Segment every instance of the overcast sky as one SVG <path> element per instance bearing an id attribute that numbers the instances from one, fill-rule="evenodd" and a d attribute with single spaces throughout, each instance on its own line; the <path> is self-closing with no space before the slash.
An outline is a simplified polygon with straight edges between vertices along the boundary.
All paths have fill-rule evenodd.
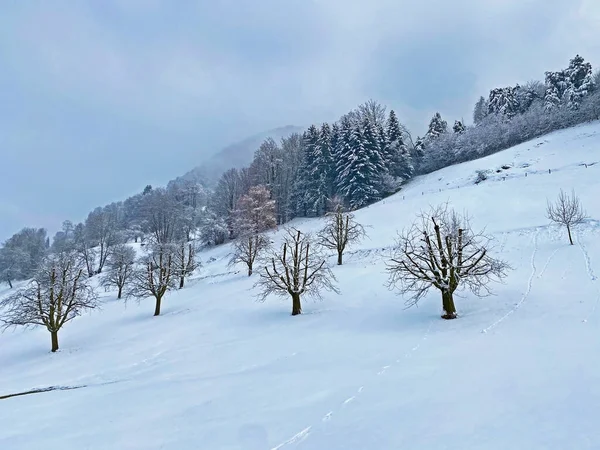
<path id="1" fill-rule="evenodd" d="M 82 220 L 90 209 L 138 192 L 148 183 L 160 185 L 185 172 L 223 146 L 256 133 L 287 124 L 300 125 L 332 120 L 370 97 L 394 108 L 415 135 L 422 134 L 431 115 L 437 110 L 451 123 L 462 116 L 469 122 L 474 101 L 491 88 L 543 78 L 543 71 L 562 69 L 577 52 L 597 67 L 600 62 L 600 1 L 596 0 L 259 0 L 78 0 L 5 0 L 0 6 L 0 241 L 24 226 L 46 226 L 54 230 L 65 219 Z"/>

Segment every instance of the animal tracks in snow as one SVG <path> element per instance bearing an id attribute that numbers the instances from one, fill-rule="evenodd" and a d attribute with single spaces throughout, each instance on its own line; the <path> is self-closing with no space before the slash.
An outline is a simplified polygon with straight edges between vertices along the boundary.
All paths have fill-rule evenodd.
<path id="1" fill-rule="evenodd" d="M 536 229 L 533 240 L 533 250 L 531 256 L 530 262 L 531 268 L 531 273 L 528 281 L 526 290 L 519 302 L 511 309 L 505 314 L 496 321 L 486 328 L 482 329 L 481 333 L 486 333 L 492 329 L 496 327 L 517 310 L 521 307 L 528 297 L 531 291 L 532 286 L 537 270 L 535 263 L 535 259 L 538 249 L 538 245 L 539 229 Z"/>
<path id="2" fill-rule="evenodd" d="M 592 283 L 596 284 L 597 278 L 593 269 L 590 256 L 585 246 L 579 240 L 578 244 L 582 252 L 585 261 L 587 273 L 589 278 Z M 587 316 L 581 321 L 586 323 L 595 312 L 597 310 L 598 304 L 600 301 L 600 291 L 596 285 L 597 294 L 591 310 Z"/>
<path id="3" fill-rule="evenodd" d="M 309 426 L 298 433 L 291 438 L 284 442 L 271 449 L 272 450 L 278 450 L 290 444 L 296 443 L 302 441 L 307 438 L 310 432 L 312 427 L 310 426 Z"/>
<path id="4" fill-rule="evenodd" d="M 312 429 L 312 424 L 296 434 L 291 438 L 271 449 L 272 450 L 277 450 L 306 439 Z M 395 363 L 399 363 L 404 359 L 409 358 L 415 351 L 419 349 L 423 342 L 427 339 L 434 321 L 431 321 L 427 329 L 423 335 L 419 343 L 406 352 L 403 358 L 397 359 L 396 358 Z M 359 395 L 364 391 L 364 386 L 361 386 L 357 389 L 355 394 L 346 399 L 339 405 L 338 409 L 344 408 L 356 400 Z M 320 420 L 324 424 L 332 420 L 336 410 L 334 409 L 325 414 Z M 382 367 L 377 373 L 378 376 L 383 374 L 393 366 L 390 364 Z"/>

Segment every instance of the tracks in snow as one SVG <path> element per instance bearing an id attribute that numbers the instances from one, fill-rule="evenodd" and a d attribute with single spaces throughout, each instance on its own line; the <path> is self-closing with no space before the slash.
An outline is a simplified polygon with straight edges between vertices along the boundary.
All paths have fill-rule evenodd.
<path id="1" fill-rule="evenodd" d="M 531 272 L 530 276 L 528 280 L 527 287 L 525 292 L 518 303 L 511 309 L 505 314 L 496 321 L 486 328 L 482 329 L 481 333 L 486 333 L 496 327 L 500 324 L 511 315 L 520 308 L 529 296 L 537 270 L 535 263 L 535 259 L 538 249 L 538 245 L 539 229 L 537 229 L 534 235 L 533 242 L 534 248 L 532 252 L 530 262 L 531 268 Z M 545 266 L 543 270 L 546 268 L 549 263 L 549 260 Z"/>
<path id="2" fill-rule="evenodd" d="M 376 376 L 384 375 L 394 364 L 398 364 L 407 359 L 415 352 L 416 352 L 427 339 L 434 321 L 433 319 L 417 344 L 409 350 L 401 357 L 395 360 L 395 363 L 391 363 L 382 367 L 376 374 Z M 334 418 L 335 412 L 346 407 L 356 400 L 359 395 L 364 391 L 364 385 L 357 388 L 354 394 L 347 398 L 336 408 L 328 412 L 321 418 L 321 422 L 324 426 Z M 301 431 L 293 436 L 289 439 L 276 446 L 271 448 L 271 450 L 278 450 L 295 443 L 305 440 L 313 429 L 313 425 L 310 425 Z"/>
<path id="3" fill-rule="evenodd" d="M 596 299 L 593 304 L 592 308 L 588 315 L 581 321 L 586 323 L 596 311 L 598 307 L 600 300 L 600 291 L 596 283 L 597 279 L 592 264 L 590 256 L 586 248 L 578 238 L 578 244 L 583 254 L 586 266 L 586 270 L 591 282 L 595 284 L 597 292 Z"/>

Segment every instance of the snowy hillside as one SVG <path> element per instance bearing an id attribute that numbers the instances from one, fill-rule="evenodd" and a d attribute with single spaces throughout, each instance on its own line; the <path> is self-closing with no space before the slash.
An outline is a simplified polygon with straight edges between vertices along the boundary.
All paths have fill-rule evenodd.
<path id="1" fill-rule="evenodd" d="M 333 267 L 342 295 L 327 294 L 323 302 L 305 302 L 302 316 L 290 317 L 290 301 L 254 302 L 253 280 L 227 266 L 228 245 L 202 253 L 203 267 L 185 289 L 166 296 L 161 317 L 152 317 L 153 301 L 123 304 L 109 291 L 102 309 L 70 322 L 61 333 L 61 351 L 51 355 L 49 334 L 44 328 L 0 334 L 0 396 L 49 386 L 82 387 L 0 400 L 0 449 L 91 449 L 246 450 L 477 449 L 600 449 L 600 281 L 600 123 L 596 123 L 555 133 L 497 154 L 417 178 L 400 193 L 356 213 L 356 219 L 368 227 L 369 238 L 348 253 L 344 266 Z M 441 299 L 434 291 L 416 307 L 405 311 L 403 300 L 385 288 L 385 258 L 399 230 L 411 223 L 419 209 L 445 202 L 472 215 L 475 228 L 485 227 L 498 240 L 498 254 L 513 266 L 505 284 L 492 286 L 496 296 L 479 300 L 470 294 L 456 299 L 460 319 L 448 322 L 440 319 Z M 565 231 L 550 225 L 545 217 L 546 198 L 554 199 L 561 188 L 576 190 L 591 219 L 575 230 L 576 245 L 569 246 Z M 294 222 L 303 230 L 317 230 L 324 223 L 319 219 Z M 475 186 L 476 170 L 490 169 L 489 178 Z"/>

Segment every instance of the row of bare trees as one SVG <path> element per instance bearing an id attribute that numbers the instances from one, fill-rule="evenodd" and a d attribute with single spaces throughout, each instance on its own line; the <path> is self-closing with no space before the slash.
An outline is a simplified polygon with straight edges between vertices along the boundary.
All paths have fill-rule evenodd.
<path id="1" fill-rule="evenodd" d="M 460 289 L 467 289 L 477 296 L 489 296 L 491 282 L 504 280 L 510 267 L 506 262 L 494 257 L 492 239 L 481 232 L 474 232 L 467 214 L 458 214 L 445 204 L 420 214 L 412 226 L 400 234 L 387 265 L 388 287 L 407 297 L 407 306 L 416 305 L 433 287 L 441 293 L 444 320 L 458 317 L 453 295 Z M 266 235 L 268 219 L 274 213 L 268 201 L 256 203 L 248 199 L 249 214 L 242 220 L 244 231 L 233 247 L 232 263 L 244 263 L 252 276 L 255 265 L 259 264 L 259 278 L 255 284 L 260 301 L 272 296 L 291 298 L 293 315 L 301 314 L 303 297 L 321 298 L 323 291 L 339 292 L 336 278 L 327 261 L 327 249 L 337 252 L 337 264 L 342 265 L 345 249 L 366 236 L 364 227 L 356 221 L 355 216 L 339 207 L 327 219 L 325 226 L 314 236 L 294 228 L 286 228 L 281 246 L 275 249 Z M 98 295 L 87 273 L 86 263 L 74 249 L 66 249 L 47 256 L 29 284 L 0 302 L 4 327 L 42 325 L 51 333 L 51 351 L 59 350 L 58 332 L 67 323 L 87 310 L 99 307 Z M 156 232 L 144 256 L 138 260 L 132 247 L 124 244 L 115 245 L 107 259 L 107 270 L 100 284 L 117 289 L 119 299 L 123 295 L 141 300 L 150 297 L 155 299 L 155 316 L 160 315 L 162 300 L 169 290 L 184 287 L 184 281 L 197 267 L 194 243 L 160 243 Z M 556 203 L 548 203 L 547 213 L 550 220 L 565 226 L 572 245 L 571 229 L 587 217 L 575 192 L 569 196 L 561 191 Z M 256 197 L 265 196 L 259 192 Z"/>
<path id="2" fill-rule="evenodd" d="M 441 293 L 444 320 L 458 317 L 453 295 L 459 288 L 468 290 L 480 298 L 491 294 L 490 285 L 503 280 L 511 268 L 508 263 L 493 256 L 493 240 L 483 232 L 474 232 L 468 213 L 459 214 L 445 204 L 421 213 L 416 221 L 406 230 L 399 234 L 393 253 L 387 265 L 388 279 L 387 286 L 391 289 L 397 289 L 406 299 L 407 306 L 416 305 L 433 287 Z M 356 222 L 352 214 L 343 212 L 340 206 L 335 213 L 330 215 L 325 227 L 318 233 L 316 240 L 294 228 L 287 228 L 281 250 L 277 251 L 265 245 L 264 268 L 256 285 L 260 290 L 259 298 L 264 300 L 271 295 L 292 297 L 292 315 L 302 314 L 301 299 L 303 295 L 320 298 L 322 290 L 338 292 L 335 282 L 336 278 L 327 264 L 322 248 L 336 250 L 338 258 L 338 266 L 342 264 L 344 251 L 348 245 L 361 239 L 365 234 L 363 226 Z M 562 189 L 555 204 L 548 202 L 547 215 L 550 220 L 566 227 L 570 244 L 573 245 L 571 229 L 585 220 L 586 216 L 579 199 L 573 191 L 569 197 Z M 261 250 L 256 242 L 245 245 L 240 242 L 235 249 L 254 250 L 252 258 L 238 259 L 247 263 L 252 275 L 252 264 Z"/>

